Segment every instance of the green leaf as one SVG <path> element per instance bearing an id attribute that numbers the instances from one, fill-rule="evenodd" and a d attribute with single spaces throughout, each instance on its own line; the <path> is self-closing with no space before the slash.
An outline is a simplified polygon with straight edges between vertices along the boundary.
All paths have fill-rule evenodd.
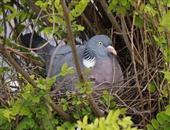
<path id="1" fill-rule="evenodd" d="M 143 24 L 143 20 L 140 16 L 136 16 L 135 19 L 135 25 L 140 28 L 143 27 L 144 23 Z"/>
<path id="2" fill-rule="evenodd" d="M 9 2 L 11 1 L 9 0 L 3 0 L 4 3 Z"/>
<path id="3" fill-rule="evenodd" d="M 37 87 L 43 90 L 45 90 L 49 91 L 50 90 L 52 85 L 54 84 L 56 80 L 56 76 L 52 76 L 54 77 L 46 77 L 46 79 L 43 78 L 39 78 L 38 80 L 36 80 L 37 85 L 38 83 Z"/>
<path id="4" fill-rule="evenodd" d="M 151 84 L 148 84 L 147 88 L 149 92 L 154 93 L 156 91 L 156 87 L 154 83 L 149 83 Z"/>
<path id="5" fill-rule="evenodd" d="M 59 75 L 65 77 L 63 76 L 74 74 L 74 68 L 73 67 L 69 67 L 67 63 L 64 63 L 62 66 L 61 71 Z"/>
<path id="6" fill-rule="evenodd" d="M 156 16 L 154 15 L 158 14 L 158 11 L 155 10 L 152 5 L 148 4 L 144 5 L 144 9 L 143 7 L 144 10 L 143 11 L 151 16 Z"/>
<path id="7" fill-rule="evenodd" d="M 22 115 L 29 116 L 31 117 L 31 112 L 28 107 L 27 104 L 28 106 L 27 102 L 23 102 L 18 100 L 18 101 L 15 102 L 12 107 L 11 111 L 13 115 L 19 115 L 24 116 Z"/>
<path id="8" fill-rule="evenodd" d="M 47 34 L 51 34 L 52 31 L 53 33 L 53 27 L 47 27 L 45 28 L 41 31 Z"/>
<path id="9" fill-rule="evenodd" d="M 76 24 L 73 26 L 73 27 L 75 31 L 83 31 L 85 29 L 84 26 Z"/>
<path id="10" fill-rule="evenodd" d="M 91 0 L 80 0 L 80 2 L 76 5 L 74 9 L 71 10 L 70 14 L 71 20 L 75 20 L 74 19 L 82 14 L 90 1 Z"/>
<path id="11" fill-rule="evenodd" d="M 166 48 L 164 48 L 163 51 L 164 57 L 167 62 L 169 62 L 170 60 L 170 49 Z"/>
<path id="12" fill-rule="evenodd" d="M 20 20 L 22 21 L 27 19 L 25 18 L 27 18 L 31 15 L 25 12 L 19 12 Z"/>
<path id="13" fill-rule="evenodd" d="M 15 119 L 15 117 L 13 115 L 12 111 L 9 109 L 5 109 L 3 112 L 3 116 L 8 119 L 9 123 L 11 120 L 11 119 Z"/>
<path id="14" fill-rule="evenodd" d="M 2 35 L 4 30 L 3 31 L 3 27 L 1 25 L 0 28 L 0 35 Z"/>
<path id="15" fill-rule="evenodd" d="M 154 130 L 153 126 L 151 124 L 147 124 L 146 128 L 148 129 L 146 130 Z"/>
<path id="16" fill-rule="evenodd" d="M 162 124 L 166 121 L 167 117 L 166 119 L 167 115 L 163 112 L 159 112 L 156 117 L 156 118 L 160 124 Z"/>
<path id="17" fill-rule="evenodd" d="M 56 81 L 56 76 L 52 76 L 54 77 L 48 77 L 46 78 L 47 82 L 47 88 L 49 91 L 51 87 Z"/>
<path id="18" fill-rule="evenodd" d="M 169 117 L 170 115 L 170 106 L 169 104 L 166 108 L 165 114 L 166 113 Z"/>
<path id="19" fill-rule="evenodd" d="M 155 41 L 156 44 L 160 46 L 168 44 L 167 43 L 167 42 L 164 35 L 163 36 L 159 36 L 159 37 L 155 35 L 153 35 L 153 37 Z"/>
<path id="20" fill-rule="evenodd" d="M 119 1 L 117 0 L 112 0 L 109 5 L 108 8 L 111 12 L 116 6 Z"/>
<path id="21" fill-rule="evenodd" d="M 170 125 L 165 125 L 164 127 L 163 125 L 163 130 L 169 130 L 170 129 Z"/>
<path id="22" fill-rule="evenodd" d="M 137 128 L 136 127 L 132 127 L 133 123 L 131 120 L 131 117 L 126 116 L 124 115 L 125 109 L 117 109 L 117 110 L 113 112 L 114 111 L 110 111 L 107 117 L 105 119 L 104 117 L 95 119 L 93 123 L 88 124 L 88 119 L 86 115 L 83 119 L 83 121 L 78 121 L 77 124 L 78 124 L 77 126 L 82 129 L 85 130 L 122 130 L 120 129 L 125 130 L 137 130 Z M 118 117 L 121 115 L 123 115 L 123 117 L 121 118 Z"/>
<path id="23" fill-rule="evenodd" d="M 161 71 L 163 72 L 165 77 L 168 81 L 169 84 L 170 82 L 170 72 L 168 71 Z"/>
<path id="24" fill-rule="evenodd" d="M 86 125 L 88 120 L 88 117 L 86 115 L 83 119 L 83 124 Z"/>
<path id="25" fill-rule="evenodd" d="M 35 2 L 36 5 L 44 9 L 47 8 L 48 4 L 48 2 L 45 2 L 41 0 L 39 0 Z"/>
<path id="26" fill-rule="evenodd" d="M 170 19 L 170 11 L 168 11 L 167 14 L 165 14 L 162 18 L 160 22 L 160 25 L 164 27 L 164 29 L 167 29 L 165 30 L 170 31 L 170 21 L 169 23 Z"/>
<path id="27" fill-rule="evenodd" d="M 8 67 L 0 67 L 0 74 L 2 74 L 6 72 L 10 71 L 10 68 Z"/>
<path id="28" fill-rule="evenodd" d="M 152 119 L 151 121 L 152 125 L 155 129 L 158 129 L 159 127 L 159 123 L 156 119 Z"/>
<path id="29" fill-rule="evenodd" d="M 34 128 L 35 123 L 33 119 L 31 118 L 25 117 L 25 118 L 21 120 L 17 126 L 16 130 L 21 130 L 30 129 Z"/>
<path id="30" fill-rule="evenodd" d="M 125 129 L 129 128 L 127 127 L 133 124 L 132 120 L 131 122 L 131 117 L 124 117 L 123 119 L 118 121 L 119 125 L 120 125 Z"/>

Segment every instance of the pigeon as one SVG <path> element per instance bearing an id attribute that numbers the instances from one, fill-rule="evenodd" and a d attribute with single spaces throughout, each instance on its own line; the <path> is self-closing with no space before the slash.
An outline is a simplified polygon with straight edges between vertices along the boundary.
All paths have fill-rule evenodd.
<path id="1" fill-rule="evenodd" d="M 81 69 L 84 75 L 85 73 L 86 75 L 86 71 L 89 70 L 88 74 L 87 79 L 88 80 L 92 81 L 94 84 L 93 88 L 100 88 L 100 84 L 105 83 L 109 83 L 114 84 L 113 87 L 116 86 L 121 86 L 123 83 L 123 75 L 120 64 L 119 63 L 117 59 L 117 54 L 115 50 L 111 45 L 112 45 L 112 41 L 111 40 L 108 36 L 104 35 L 96 35 L 91 38 L 83 45 L 77 45 L 76 47 L 79 61 Z M 54 47 L 49 44 L 47 44 L 47 45 L 40 49 L 35 53 L 38 53 L 45 60 L 46 68 L 46 72 L 49 77 L 57 76 L 56 83 L 61 85 L 58 86 L 65 91 L 74 91 L 75 89 L 75 83 L 76 83 L 78 79 L 76 73 L 72 75 L 68 75 L 64 77 L 60 76 L 60 72 L 64 64 L 67 64 L 68 67 L 72 67 L 74 71 L 75 72 L 76 72 L 75 64 L 74 65 L 73 58 L 71 48 L 69 45 L 63 45 L 55 47 Z M 37 35 L 35 37 L 39 37 L 34 39 L 34 36 L 33 37 L 32 43 L 34 47 L 37 47 L 44 44 L 44 39 Z M 22 39 L 22 43 L 27 42 L 23 40 Z M 24 35 L 22 37 L 28 36 L 29 35 Z"/>

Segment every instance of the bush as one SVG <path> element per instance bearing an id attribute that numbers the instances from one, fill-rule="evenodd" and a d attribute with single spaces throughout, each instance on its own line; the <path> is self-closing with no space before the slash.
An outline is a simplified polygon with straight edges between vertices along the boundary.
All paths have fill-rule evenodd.
<path id="1" fill-rule="evenodd" d="M 147 125 L 147 130 L 169 130 L 170 126 L 170 105 L 168 105 L 165 110 L 166 111 L 162 111 L 157 114 L 156 119 L 152 119 L 150 124 Z"/>

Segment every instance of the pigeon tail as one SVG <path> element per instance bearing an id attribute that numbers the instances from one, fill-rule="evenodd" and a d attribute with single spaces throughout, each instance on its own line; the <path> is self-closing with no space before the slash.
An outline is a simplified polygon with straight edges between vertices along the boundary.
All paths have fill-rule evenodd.
<path id="1" fill-rule="evenodd" d="M 40 48 L 34 51 L 44 59 L 42 60 L 48 60 L 46 59 L 50 56 L 48 56 L 51 50 L 53 50 L 54 47 L 49 44 L 48 44 L 44 46 L 43 46 L 46 42 L 47 44 L 47 40 L 46 40 L 40 36 L 36 33 L 34 31 L 33 35 L 32 33 L 28 33 L 23 35 L 22 33 L 20 36 L 20 38 L 22 42 L 24 45 L 25 46 L 29 48 L 34 48 L 32 49 L 37 48 L 39 47 Z"/>

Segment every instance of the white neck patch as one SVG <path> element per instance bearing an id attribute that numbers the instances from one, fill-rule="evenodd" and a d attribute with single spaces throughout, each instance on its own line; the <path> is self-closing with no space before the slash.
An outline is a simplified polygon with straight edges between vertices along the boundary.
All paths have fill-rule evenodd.
<path id="1" fill-rule="evenodd" d="M 83 64 L 86 68 L 90 68 L 95 66 L 96 60 L 95 56 L 93 59 L 84 59 L 83 57 Z"/>

